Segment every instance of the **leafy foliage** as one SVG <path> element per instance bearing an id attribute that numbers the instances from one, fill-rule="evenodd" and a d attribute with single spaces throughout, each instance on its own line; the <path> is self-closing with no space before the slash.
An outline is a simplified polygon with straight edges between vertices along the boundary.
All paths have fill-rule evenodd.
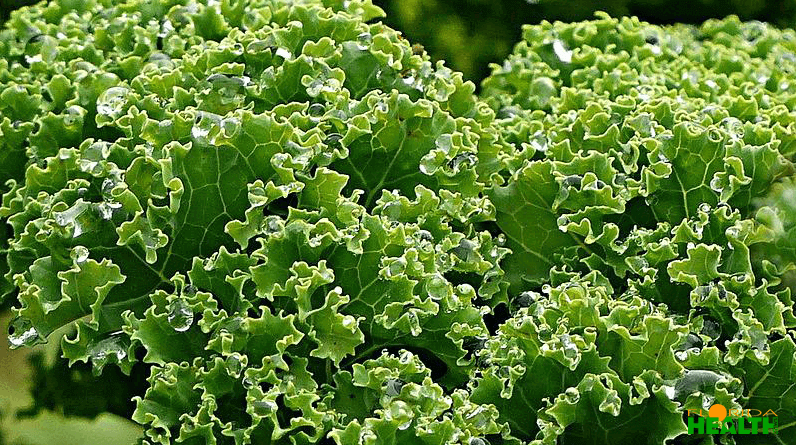
<path id="1" fill-rule="evenodd" d="M 665 29 L 627 18 L 528 27 L 515 52 L 484 84 L 483 100 L 473 96 L 475 85 L 414 49 L 394 30 L 370 21 L 383 13 L 369 1 L 179 0 L 160 2 L 91 0 L 34 6 L 15 14 L 0 35 L 0 118 L 3 194 L 0 216 L 6 231 L 3 291 L 17 297 L 8 339 L 14 347 L 34 345 L 65 324 L 77 329 L 60 344 L 65 360 L 90 364 L 96 375 L 150 373 L 130 417 L 147 429 L 141 443 L 373 444 L 624 443 L 643 434 L 660 445 L 685 433 L 682 410 L 720 402 L 729 407 L 763 404 L 794 389 L 793 240 L 793 103 L 794 33 L 731 19 Z M 778 402 L 779 442 L 787 443 L 796 414 L 788 398 Z M 105 405 L 118 407 L 115 392 Z"/>
<path id="2" fill-rule="evenodd" d="M 657 24 L 689 23 L 697 24 L 711 18 L 722 18 L 733 14 L 745 21 L 758 20 L 781 26 L 793 26 L 796 22 L 796 4 L 787 0 L 732 0 L 719 2 L 710 0 L 506 0 L 499 1 L 479 0 L 380 0 L 375 3 L 387 10 L 386 23 L 405 33 L 410 40 L 422 43 L 434 59 L 446 60 L 452 68 L 464 72 L 465 78 L 479 82 L 489 75 L 489 64 L 502 60 L 509 54 L 520 35 L 522 25 L 556 21 L 573 22 L 593 19 L 595 11 L 603 11 L 613 16 L 636 16 L 643 20 Z M 432 17 L 434 26 L 429 26 Z"/>
<path id="3" fill-rule="evenodd" d="M 514 344 L 507 338 L 496 339 L 492 350 L 502 358 L 479 382 L 473 397 L 480 403 L 517 403 L 499 412 L 519 431 L 523 421 L 511 417 L 524 412 L 525 400 L 549 400 L 548 405 L 532 404 L 540 423 L 525 422 L 525 438 L 542 437 L 541 442 L 614 443 L 629 439 L 624 415 L 659 419 L 660 425 L 647 424 L 656 444 L 683 432 L 670 401 L 699 408 L 721 401 L 727 406 L 777 405 L 774 400 L 756 397 L 762 386 L 783 395 L 795 384 L 791 370 L 794 320 L 789 271 L 795 259 L 789 247 L 792 209 L 785 195 L 793 193 L 793 136 L 790 74 L 793 69 L 793 31 L 779 32 L 767 26 L 730 19 L 707 22 L 698 28 L 680 25 L 663 29 L 631 19 L 602 18 L 589 22 L 526 27 L 514 54 L 484 82 L 484 97 L 496 111 L 504 139 L 516 148 L 509 159 L 505 183 L 487 188 L 511 252 L 504 264 L 515 306 L 525 306 L 508 321 L 502 334 L 518 341 L 519 351 L 503 353 L 496 345 Z M 560 374 L 545 394 L 526 363 L 556 353 Z M 600 401 L 583 401 L 582 388 L 588 388 L 592 397 L 598 382 L 587 374 L 606 375 L 599 384 L 617 393 Z M 793 412 L 780 403 L 780 441 L 785 444 L 793 421 Z M 782 388 L 759 376 L 773 374 L 778 366 L 785 366 Z M 595 417 L 583 404 L 597 404 L 606 418 Z M 603 425 L 605 435 L 595 439 L 591 426 Z M 624 385 L 637 386 L 623 400 Z M 512 378 L 511 369 L 525 370 Z M 689 383 L 709 379 L 710 385 Z M 525 346 L 528 336 L 538 343 Z"/>

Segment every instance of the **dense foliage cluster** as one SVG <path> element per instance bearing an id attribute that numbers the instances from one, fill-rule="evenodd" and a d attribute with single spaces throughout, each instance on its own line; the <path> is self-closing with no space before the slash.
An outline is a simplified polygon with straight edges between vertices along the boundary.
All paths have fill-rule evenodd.
<path id="1" fill-rule="evenodd" d="M 653 24 L 700 23 L 710 18 L 720 18 L 733 14 L 745 21 L 758 20 L 782 27 L 796 25 L 796 3 L 790 0 L 580 0 L 576 1 L 552 0 L 374 0 L 374 4 L 384 9 L 388 13 L 383 19 L 386 24 L 400 31 L 415 44 L 422 43 L 433 60 L 445 60 L 448 66 L 463 73 L 465 78 L 478 83 L 489 75 L 489 64 L 506 57 L 520 36 L 520 27 L 525 24 L 536 24 L 544 20 L 552 21 L 559 20 L 568 22 L 592 19 L 596 11 L 603 11 L 613 16 L 636 16 Z M 25 5 L 60 0 L 3 0 L 0 4 L 0 23 L 6 20 L 10 12 Z"/>
<path id="2" fill-rule="evenodd" d="M 796 22 L 796 3 L 789 0 L 731 0 L 725 1 L 703 0 L 525 0 L 380 0 L 375 2 L 387 10 L 386 23 L 404 32 L 411 41 L 423 43 L 433 58 L 446 60 L 452 68 L 463 72 L 467 79 L 478 81 L 489 75 L 488 64 L 505 58 L 519 38 L 521 25 L 539 23 L 543 20 L 569 22 L 593 19 L 595 11 L 604 11 L 613 16 L 637 16 L 646 21 L 657 24 L 688 23 L 700 23 L 710 18 L 719 18 L 734 14 L 745 21 L 758 20 L 782 26 L 793 26 Z"/>
<path id="3" fill-rule="evenodd" d="M 501 413 L 516 413 L 534 399 L 543 436 L 579 437 L 573 443 L 621 442 L 635 435 L 631 421 L 644 413 L 644 428 L 660 440 L 683 432 L 679 414 L 669 400 L 694 410 L 716 404 L 771 407 L 791 429 L 796 412 L 793 326 L 794 200 L 794 83 L 796 33 L 731 19 L 707 22 L 702 26 L 653 27 L 631 19 L 616 20 L 604 17 L 596 21 L 528 27 L 514 54 L 484 82 L 484 97 L 498 112 L 503 138 L 517 150 L 507 162 L 510 179 L 488 192 L 512 254 L 502 263 L 516 306 L 525 306 L 503 325 L 488 355 L 493 366 L 478 383 L 472 401 L 495 403 Z M 515 366 L 542 356 L 562 369 L 542 390 L 531 372 L 499 385 L 499 365 Z M 538 428 L 513 414 L 502 417 L 531 437 Z M 542 373 L 549 374 L 552 366 L 532 361 Z M 592 435 L 595 424 L 605 429 L 605 438 Z M 541 292 L 518 293 L 545 282 Z M 497 345 L 517 343 L 506 352 Z"/>
<path id="4" fill-rule="evenodd" d="M 368 0 L 167 0 L 66 0 L 17 11 L 0 34 L 0 146 L 2 291 L 16 298 L 9 339 L 14 347 L 35 345 L 64 325 L 76 325 L 60 346 L 69 363 L 90 363 L 97 374 L 148 366 L 147 389 L 136 396 L 132 419 L 146 427 L 142 444 L 620 444 L 642 437 L 656 445 L 684 434 L 683 410 L 713 405 L 775 410 L 781 425 L 775 440 L 788 444 L 796 423 L 796 374 L 793 303 L 796 217 L 793 159 L 796 152 L 796 33 L 732 19 L 664 28 L 606 16 L 584 23 L 529 26 L 515 52 L 485 81 L 482 99 L 473 95 L 475 87 L 374 19 L 383 13 Z M 725 443 L 742 443 L 760 436 L 726 436 Z"/>

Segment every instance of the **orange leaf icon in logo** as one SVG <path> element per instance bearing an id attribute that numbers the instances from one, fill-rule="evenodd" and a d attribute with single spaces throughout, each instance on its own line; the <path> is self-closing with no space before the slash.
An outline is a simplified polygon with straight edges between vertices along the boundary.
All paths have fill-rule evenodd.
<path id="1" fill-rule="evenodd" d="M 721 422 L 726 418 L 727 414 L 727 409 L 723 405 L 719 404 L 713 404 L 709 409 L 708 413 L 709 417 L 718 418 Z"/>

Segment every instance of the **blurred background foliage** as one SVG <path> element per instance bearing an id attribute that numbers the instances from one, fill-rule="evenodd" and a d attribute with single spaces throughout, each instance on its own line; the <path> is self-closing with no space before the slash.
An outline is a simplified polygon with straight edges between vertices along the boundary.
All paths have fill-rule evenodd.
<path id="1" fill-rule="evenodd" d="M 64 360 L 58 359 L 58 341 L 68 330 L 53 333 L 48 344 L 30 348 L 10 350 L 4 340 L 0 346 L 0 445 L 94 445 L 99 444 L 120 445 L 133 444 L 142 434 L 142 428 L 126 418 L 132 413 L 133 405 L 131 398 L 133 391 L 137 391 L 136 384 L 143 384 L 144 369 L 134 369 L 128 380 L 133 385 L 118 385 L 121 372 L 117 369 L 107 369 L 112 375 L 109 379 L 93 377 L 89 367 L 84 364 L 69 369 Z M 0 314 L 0 325 L 7 326 L 10 319 L 10 313 Z"/>
<path id="2" fill-rule="evenodd" d="M 745 20 L 760 20 L 784 27 L 796 24 L 796 0 L 373 0 L 387 12 L 385 23 L 403 32 L 410 41 L 423 45 L 434 60 L 446 60 L 449 67 L 464 73 L 466 78 L 477 84 L 490 73 L 489 63 L 500 63 L 520 39 L 522 25 L 550 21 L 577 21 L 592 18 L 598 9 L 615 16 L 634 15 L 645 21 L 658 24 L 681 23 L 699 23 L 709 18 L 719 18 L 734 14 Z M 29 445 L 48 444 L 77 445 L 101 443 L 118 444 L 132 443 L 140 434 L 141 428 L 126 419 L 134 409 L 129 397 L 143 385 L 148 371 L 143 367 L 135 368 L 124 386 L 110 386 L 105 382 L 118 382 L 122 377 L 109 368 L 102 378 L 94 377 L 86 366 L 69 367 L 59 358 L 55 333 L 49 344 L 33 350 L 9 350 L 6 341 L 0 347 L 0 445 Z M 0 24 L 7 19 L 11 11 L 36 2 L 32 0 L 0 0 Z M 0 324 L 5 327 L 9 320 L 8 310 L 0 305 Z"/>

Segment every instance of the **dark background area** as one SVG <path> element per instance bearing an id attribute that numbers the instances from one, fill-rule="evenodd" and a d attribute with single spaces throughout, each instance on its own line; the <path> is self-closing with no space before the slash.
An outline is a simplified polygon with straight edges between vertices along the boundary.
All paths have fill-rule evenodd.
<path id="1" fill-rule="evenodd" d="M 4 21 L 8 19 L 10 12 L 23 6 L 33 4 L 37 1 L 25 0 L 0 0 L 0 21 Z"/>
<path id="2" fill-rule="evenodd" d="M 445 60 L 448 66 L 464 73 L 466 78 L 478 84 L 490 73 L 489 64 L 502 62 L 520 38 L 522 24 L 536 24 L 543 20 L 578 21 L 592 18 L 597 10 L 604 11 L 613 16 L 637 16 L 642 20 L 657 24 L 686 23 L 700 23 L 709 18 L 721 18 L 731 14 L 737 15 L 743 20 L 760 20 L 784 27 L 796 24 L 796 0 L 494 0 L 373 0 L 388 13 L 384 21 L 390 26 L 403 32 L 410 41 L 423 45 L 434 60 Z M 12 10 L 37 1 L 31 0 L 0 0 L 0 21 L 5 21 Z"/>

